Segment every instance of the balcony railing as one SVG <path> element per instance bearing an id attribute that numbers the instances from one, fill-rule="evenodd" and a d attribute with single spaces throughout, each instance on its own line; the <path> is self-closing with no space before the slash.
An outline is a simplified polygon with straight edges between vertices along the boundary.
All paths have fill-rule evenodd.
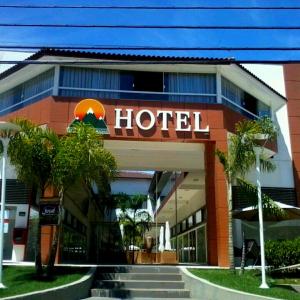
<path id="1" fill-rule="evenodd" d="M 217 104 L 217 94 L 199 93 L 193 93 L 159 92 L 139 91 L 121 90 L 99 89 L 68 87 L 61 86 L 59 89 L 59 95 L 69 97 L 89 97 L 115 99 L 132 100 L 165 101 L 179 103 L 198 103 Z M 4 115 L 13 111 L 20 109 L 29 104 L 31 104 L 43 98 L 43 97 L 53 95 L 53 87 L 51 87 L 26 99 L 8 106 L 0 109 L 0 115 Z M 237 104 L 224 96 L 222 96 L 222 104 L 223 104 L 251 119 L 257 119 L 259 116 Z"/>

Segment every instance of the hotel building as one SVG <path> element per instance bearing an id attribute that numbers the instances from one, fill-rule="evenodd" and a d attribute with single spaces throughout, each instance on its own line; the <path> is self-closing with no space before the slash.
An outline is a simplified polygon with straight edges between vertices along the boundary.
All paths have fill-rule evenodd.
<path id="1" fill-rule="evenodd" d="M 0 116 L 2 120 L 10 120 L 17 117 L 27 118 L 40 125 L 47 126 L 61 135 L 66 134 L 68 126 L 74 121 L 74 111 L 77 104 L 86 98 L 98 100 L 105 109 L 104 123 L 107 130 L 104 135 L 104 144 L 114 155 L 122 175 L 112 185 L 112 192 L 139 190 L 153 199 L 155 219 L 158 224 L 170 223 L 172 248 L 177 249 L 179 262 L 204 264 L 228 267 L 228 213 L 226 185 L 223 169 L 215 155 L 215 149 L 226 151 L 228 144 L 228 134 L 233 133 L 237 121 L 268 116 L 272 119 L 279 131 L 276 145 L 267 149 L 277 167 L 274 172 L 262 175 L 262 191 L 277 201 L 296 206 L 300 206 L 300 149 L 299 137 L 300 131 L 300 84 L 295 79 L 300 73 L 300 67 L 286 66 L 287 98 L 272 88 L 241 65 L 230 59 L 196 58 L 107 54 L 53 50 L 40 50 L 29 58 L 37 64 L 19 64 L 0 74 Z M 74 186 L 66 193 L 64 212 L 64 227 L 57 258 L 59 262 L 106 262 L 108 253 L 115 250 L 115 257 L 122 247 L 117 239 L 118 227 L 110 226 L 109 221 L 115 223 L 115 218 L 109 219 L 100 203 L 91 200 L 91 193 L 79 186 Z M 12 166 L 10 170 L 7 206 L 9 223 L 6 239 L 6 258 L 16 260 L 31 259 L 33 251 L 34 213 L 37 207 L 30 190 L 17 181 Z M 243 230 L 249 235 L 245 238 L 256 238 L 258 227 L 244 220 L 234 219 L 234 248 L 240 249 Z M 45 225 L 42 229 L 42 254 L 45 261 L 49 252 L 51 238 L 55 226 Z M 238 210 L 248 205 L 238 188 L 233 188 L 233 209 Z M 293 237 L 293 230 L 287 229 L 290 224 L 282 224 L 282 237 Z M 255 183 L 255 171 L 248 173 L 247 179 Z M 270 222 L 270 234 L 266 233 L 266 238 L 276 238 Z M 115 232 L 112 239 L 107 235 L 109 226 Z M 43 195 L 50 200 L 56 195 Z M 292 225 L 299 229 L 297 221 Z"/>

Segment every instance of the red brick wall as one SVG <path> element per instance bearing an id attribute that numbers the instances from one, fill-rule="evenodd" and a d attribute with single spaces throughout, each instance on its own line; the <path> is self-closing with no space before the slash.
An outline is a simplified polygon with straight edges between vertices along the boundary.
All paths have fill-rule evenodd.
<path id="1" fill-rule="evenodd" d="M 289 123 L 290 127 L 291 141 L 293 160 L 294 175 L 298 206 L 300 206 L 300 64 L 290 64 L 284 66 L 284 72 L 286 88 L 286 93 L 288 100 L 287 104 L 288 108 Z"/>

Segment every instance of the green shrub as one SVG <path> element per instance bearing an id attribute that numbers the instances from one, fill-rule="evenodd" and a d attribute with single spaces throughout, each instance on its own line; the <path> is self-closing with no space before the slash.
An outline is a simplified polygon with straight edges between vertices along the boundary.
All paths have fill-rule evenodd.
<path id="1" fill-rule="evenodd" d="M 267 263 L 274 268 L 278 268 L 292 265 L 300 263 L 300 237 L 292 240 L 270 240 L 265 243 L 265 252 Z"/>

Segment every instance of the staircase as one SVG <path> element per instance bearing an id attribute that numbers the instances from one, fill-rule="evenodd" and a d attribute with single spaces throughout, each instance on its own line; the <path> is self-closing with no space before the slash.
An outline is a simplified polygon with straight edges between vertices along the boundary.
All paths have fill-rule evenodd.
<path id="1" fill-rule="evenodd" d="M 184 283 L 178 268 L 174 266 L 143 266 L 139 265 L 135 266 L 98 267 L 94 282 L 94 286 L 91 291 L 91 296 L 88 300 L 107 299 L 170 299 L 190 299 L 190 292 L 184 288 Z"/>

